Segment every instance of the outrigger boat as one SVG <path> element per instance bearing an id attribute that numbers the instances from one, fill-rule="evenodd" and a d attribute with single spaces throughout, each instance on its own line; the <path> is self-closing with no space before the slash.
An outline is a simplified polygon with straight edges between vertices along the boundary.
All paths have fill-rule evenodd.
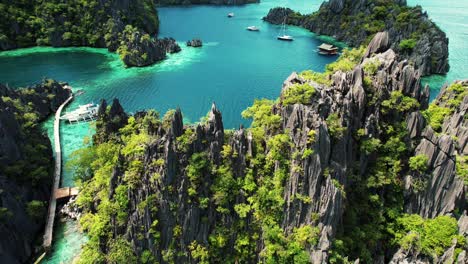
<path id="1" fill-rule="evenodd" d="M 247 30 L 252 31 L 259 31 L 260 29 L 258 27 L 254 26 L 251 26 L 247 27 Z"/>
<path id="2" fill-rule="evenodd" d="M 65 114 L 59 119 L 63 120 L 67 120 L 69 123 L 73 123 L 73 122 L 77 123 L 81 121 L 83 122 L 95 120 L 97 116 L 99 105 L 90 103 L 92 104 L 81 105 L 75 110 L 71 112 Z"/>
<path id="3" fill-rule="evenodd" d="M 324 43 L 323 43 L 319 46 L 318 47 L 318 53 L 322 55 L 337 55 L 338 53 L 338 48 L 332 45 Z"/>

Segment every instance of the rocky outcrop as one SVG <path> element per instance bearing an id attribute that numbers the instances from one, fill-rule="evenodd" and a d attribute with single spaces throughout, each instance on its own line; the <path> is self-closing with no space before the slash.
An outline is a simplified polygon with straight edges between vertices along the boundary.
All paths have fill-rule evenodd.
<path id="1" fill-rule="evenodd" d="M 466 96 L 468 87 L 468 81 L 456 82 L 450 87 L 447 86 L 442 89 L 439 95 L 432 104 L 451 110 L 451 114 L 442 120 L 441 130 L 440 133 L 436 133 L 431 126 L 422 127 L 422 122 L 418 121 L 414 122 L 414 118 L 410 118 L 409 126 L 412 136 L 419 141 L 415 151 L 415 155 L 423 155 L 427 158 L 428 171 L 421 173 L 415 172 L 407 178 L 406 193 L 407 202 L 406 207 L 407 212 L 412 213 L 416 213 L 426 218 L 433 218 L 439 215 L 444 215 L 453 213 L 461 208 L 465 208 L 465 197 L 466 189 L 462 175 L 458 175 L 456 168 L 457 162 L 464 163 L 464 157 L 467 153 L 466 147 L 468 138 L 468 122 L 466 119 L 466 112 L 468 108 L 468 96 Z M 411 182 L 421 181 L 425 184 L 416 190 Z M 450 88 L 459 86 L 459 89 Z M 414 115 L 419 116 L 419 112 Z"/>
<path id="2" fill-rule="evenodd" d="M 6 50 L 39 45 L 44 46 L 62 47 L 69 46 L 85 46 L 105 48 L 112 52 L 120 50 L 119 54 L 127 66 L 145 66 L 150 65 L 165 58 L 166 53 L 172 53 L 180 51 L 180 47 L 171 39 L 156 40 L 159 27 L 159 22 L 156 8 L 152 0 L 97 1 L 85 6 L 79 1 L 68 1 L 66 5 L 56 2 L 39 2 L 28 5 L 17 4 L 12 1 L 6 3 L 6 7 L 1 15 L 5 18 L 0 22 L 0 50 Z"/>
<path id="3" fill-rule="evenodd" d="M 221 5 L 241 5 L 253 3 L 258 3 L 261 1 L 259 0 L 157 0 L 154 2 L 158 5 L 166 6 L 167 5 L 189 5 L 200 4 Z"/>
<path id="4" fill-rule="evenodd" d="M 390 48 L 389 36 L 388 32 L 380 32 L 376 34 L 376 35 L 369 44 L 367 48 L 366 52 L 364 55 L 365 59 L 371 57 L 371 55 L 384 52 Z"/>
<path id="5" fill-rule="evenodd" d="M 19 132 L 23 130 L 24 123 L 28 121 L 18 117 L 17 115 L 23 115 L 27 113 L 25 108 L 29 108 L 28 111 L 36 116 L 32 124 L 42 121 L 57 109 L 70 95 L 70 90 L 64 89 L 64 85 L 52 80 L 47 80 L 42 83 L 32 86 L 28 88 L 16 91 L 4 85 L 0 84 L 0 108 L 3 112 L 0 116 L 0 165 L 6 165 L 23 158 L 21 145 L 25 135 Z M 23 106 L 23 109 L 18 109 L 17 106 Z M 27 105 L 32 106 L 32 108 L 28 107 Z"/>
<path id="6" fill-rule="evenodd" d="M 117 50 L 109 44 L 115 44 L 114 40 L 120 38 L 119 33 L 128 25 L 134 26 L 144 34 L 147 33 L 153 35 L 157 34 L 159 26 L 158 16 L 152 0 L 135 0 L 96 2 L 89 5 L 84 5 L 79 1 L 68 1 L 65 6 L 55 1 L 45 3 L 39 2 L 28 5 L 24 5 L 11 1 L 5 3 L 6 7 L 1 15 L 5 18 L 0 23 L 0 46 L 3 50 L 40 45 L 48 45 L 56 47 L 71 46 L 87 46 L 103 48 L 107 47 L 111 50 Z"/>
<path id="7" fill-rule="evenodd" d="M 388 31 L 388 42 L 392 49 L 399 54 L 402 59 L 406 59 L 420 70 L 422 75 L 439 74 L 447 73 L 449 69 L 448 58 L 448 40 L 444 32 L 431 21 L 421 7 L 406 7 L 406 1 L 401 0 L 385 1 L 364 0 L 359 2 L 348 0 L 333 0 L 323 3 L 318 11 L 310 15 L 302 15 L 286 8 L 273 8 L 263 20 L 276 24 L 282 23 L 286 17 L 287 23 L 303 27 L 312 31 L 317 34 L 331 36 L 352 46 L 357 47 L 364 45 L 379 31 Z"/>
<path id="8" fill-rule="evenodd" d="M 131 28 L 126 28 L 123 34 L 123 39 L 120 46 L 117 51 L 120 55 L 124 63 L 129 67 L 142 67 L 150 65 L 162 60 L 166 57 L 165 43 L 163 42 L 158 43 L 158 41 L 152 39 L 148 34 L 142 35 L 141 32 Z"/>
<path id="9" fill-rule="evenodd" d="M 81 212 L 80 208 L 76 205 L 76 196 L 72 197 L 71 197 L 69 201 L 65 204 L 63 205 L 59 211 L 60 215 L 67 218 L 75 220 L 78 220 L 81 216 Z"/>
<path id="10" fill-rule="evenodd" d="M 428 106 L 429 91 L 420 87 L 420 72 L 391 49 L 387 33 L 378 33 L 351 71 L 338 71 L 329 75 L 309 78 L 307 74 L 292 73 L 284 83 L 280 99 L 274 104 L 253 107 L 254 124 L 252 128 L 230 131 L 224 130 L 221 113 L 214 104 L 206 119 L 195 125 L 184 125 L 181 110 L 176 110 L 162 120 L 151 120 L 150 114 L 145 112 L 134 114 L 132 124 L 136 127 L 148 127 L 145 131 L 150 139 L 145 142 L 143 152 L 138 155 L 119 154 L 110 178 L 109 200 L 116 201 L 120 186 L 125 186 L 128 203 L 124 225 L 117 214 L 110 214 L 112 237 L 125 237 L 136 256 L 151 254 L 157 262 L 196 263 L 208 259 L 215 263 L 232 259 L 244 263 L 268 261 L 289 263 L 297 258 L 314 263 L 327 263 L 336 237 L 346 237 L 347 232 L 358 235 L 349 247 L 367 243 L 366 225 L 374 219 L 376 214 L 387 214 L 386 207 L 392 205 L 392 212 L 415 213 L 427 218 L 466 211 L 464 186 L 456 174 L 454 154 L 460 150 L 451 137 L 434 133 L 424 113 Z M 115 100 L 110 111 L 100 109 L 95 142 L 120 144 L 119 131 L 126 123 L 128 118 Z M 364 261 L 380 258 L 381 262 L 412 260 L 423 262 L 427 257 L 397 247 L 387 242 L 391 237 L 383 231 L 366 249 L 369 255 Z M 464 138 L 465 97 L 457 109 L 445 119 L 443 128 Z M 428 171 L 416 172 L 409 168 L 407 158 L 421 154 L 428 156 Z M 443 261 L 453 259 L 460 248 L 452 247 L 439 257 Z M 142 168 L 128 185 L 132 163 L 141 164 Z M 415 188 L 414 179 L 428 179 L 426 188 Z M 466 219 L 462 216 L 459 221 L 460 234 L 466 235 Z M 312 236 L 298 244 L 298 230 L 306 230 L 304 236 Z M 90 214 L 102 213 L 94 205 L 84 210 Z M 373 228 L 387 228 L 384 216 Z M 348 252 L 355 260 L 360 252 Z M 111 249 L 103 246 L 100 251 L 105 254 Z M 107 124 L 112 119 L 119 120 L 117 124 Z M 448 123 L 458 124 L 457 131 Z M 401 194 L 401 204 L 396 197 Z M 442 99 L 453 98 L 449 94 Z M 298 96 L 295 102 L 290 96 Z"/>
<path id="11" fill-rule="evenodd" d="M 46 205 L 49 200 L 53 166 L 52 148 L 49 140 L 39 127 L 38 122 L 43 120 L 55 111 L 70 96 L 70 90 L 64 89 L 64 85 L 51 80 L 47 80 L 42 83 L 28 88 L 14 90 L 0 84 L 0 220 L 0 263 L 26 263 L 35 251 L 33 244 L 39 236 L 45 222 Z"/>
<path id="12" fill-rule="evenodd" d="M 263 20 L 273 24 L 281 24 L 286 21 L 285 20 L 289 23 L 293 23 L 290 20 L 292 16 L 295 12 L 292 9 L 288 8 L 281 7 L 277 7 L 270 10 L 268 14 L 264 17 L 262 18 Z"/>
<path id="13" fill-rule="evenodd" d="M 157 42 L 162 50 L 165 50 L 166 53 L 171 53 L 169 54 L 176 53 L 177 53 L 181 51 L 181 49 L 177 42 L 172 38 L 165 38 L 161 39 L 158 39 Z"/>
<path id="14" fill-rule="evenodd" d="M 195 39 L 187 41 L 186 45 L 190 47 L 202 47 L 202 41 L 199 39 Z"/>
<path id="15" fill-rule="evenodd" d="M 447 135 L 437 136 L 431 128 L 427 127 L 423 132 L 421 141 L 415 151 L 415 155 L 423 155 L 428 158 L 428 171 L 430 174 L 423 173 L 423 174 L 416 173 L 407 179 L 406 187 L 407 191 L 412 190 L 407 195 L 408 201 L 406 205 L 406 209 L 408 213 L 415 213 L 419 214 L 425 218 L 433 218 L 437 216 L 452 213 L 458 208 L 462 208 L 465 201 L 465 188 L 463 179 L 456 177 L 455 158 L 455 145 L 451 137 Z M 417 186 L 413 181 L 417 181 L 420 185 L 422 180 L 423 186 Z"/>
<path id="16" fill-rule="evenodd" d="M 110 140 L 112 135 L 116 133 L 121 128 L 127 124 L 128 116 L 124 111 L 118 99 L 114 99 L 113 103 L 109 109 L 107 109 L 107 102 L 104 100 L 101 101 L 98 111 L 98 121 L 96 122 L 96 126 L 97 132 L 93 136 L 93 141 L 97 144 L 108 141 Z"/>

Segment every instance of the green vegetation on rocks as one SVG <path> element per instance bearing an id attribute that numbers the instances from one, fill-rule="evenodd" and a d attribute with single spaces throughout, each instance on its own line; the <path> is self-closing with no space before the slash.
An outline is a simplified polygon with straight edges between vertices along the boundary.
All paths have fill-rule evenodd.
<path id="1" fill-rule="evenodd" d="M 74 0 L 65 2 L 54 0 L 52 1 L 9 1 L 0 3 L 0 15 L 2 19 L 0 23 L 0 50 L 7 50 L 35 46 L 51 46 L 55 47 L 76 46 L 85 46 L 107 48 L 111 51 L 116 51 L 119 47 L 132 46 L 127 52 L 138 52 L 139 57 L 144 57 L 144 52 L 140 51 L 148 46 L 141 42 L 130 43 L 126 33 L 121 33 L 129 26 L 141 36 L 150 35 L 155 37 L 158 31 L 159 23 L 158 17 L 154 2 L 150 0 L 132 0 L 127 3 L 120 1 Z M 150 63 L 136 64 L 138 66 L 144 66 Z M 165 50 L 159 52 L 165 54 Z M 143 60 L 148 61 L 150 57 Z M 133 66 L 124 60 L 128 65 Z"/>
<path id="2" fill-rule="evenodd" d="M 411 66 L 397 63 L 395 58 L 365 57 L 366 49 L 349 49 L 323 73 L 306 72 L 290 75 L 279 100 L 258 99 L 241 114 L 252 122 L 249 129 L 224 130 L 220 113 L 216 106 L 196 125 L 184 125 L 180 110 L 168 112 L 161 121 L 158 113 L 140 112 L 128 117 L 118 103 L 101 110 L 93 145 L 89 147 L 97 156 L 88 169 L 80 170 L 82 191 L 77 204 L 85 211 L 80 224 L 90 237 L 81 257 L 81 263 L 108 261 L 111 256 L 125 256 L 147 262 L 151 260 L 172 263 L 236 263 L 310 263 L 312 258 L 333 263 L 350 263 L 357 259 L 367 264 L 377 259 L 390 260 L 399 249 L 416 249 L 425 258 L 439 257 L 450 248 L 452 239 L 457 239 L 456 252 L 463 250 L 465 241 L 458 235 L 456 206 L 444 213 L 420 212 L 417 206 L 409 206 L 409 201 L 433 202 L 425 192 L 431 187 L 426 179 L 436 173 L 428 169 L 435 167 L 428 153 L 419 153 L 416 146 L 427 139 L 421 137 L 425 125 L 408 127 L 410 117 L 424 124 L 422 113 L 426 108 L 428 98 L 420 92 L 419 77 Z M 441 176 L 456 183 L 455 170 L 460 178 L 465 178 L 464 159 L 457 157 L 457 168 Z M 465 90 L 453 85 L 453 96 L 445 98 L 455 106 Z M 366 80 L 362 86 L 356 85 L 355 80 Z M 130 253 L 127 242 L 133 247 Z M 94 177 L 88 178 L 89 170 Z"/>
<path id="3" fill-rule="evenodd" d="M 40 123 L 56 111 L 59 106 L 69 97 L 70 91 L 64 88 L 65 84 L 46 79 L 39 83 L 30 87 L 14 89 L 0 84 L 0 233 L 9 239 L 0 239 L 0 246 L 2 252 L 0 256 L 0 262 L 27 263 L 30 259 L 34 243 L 38 237 L 42 237 L 52 182 L 53 164 L 52 148 L 49 140 L 42 130 Z"/>
<path id="4" fill-rule="evenodd" d="M 451 246 L 454 239 L 457 241 L 457 246 L 461 248 L 465 245 L 466 239 L 462 236 L 458 234 L 457 220 L 449 216 L 439 216 L 433 219 L 424 219 L 417 215 L 403 215 L 397 219 L 395 225 L 390 231 L 394 236 L 394 242 L 399 244 L 403 249 L 407 250 L 411 249 L 416 250 L 429 257 L 440 256 L 444 253 L 445 249 Z"/>
<path id="5" fill-rule="evenodd" d="M 330 0 L 321 5 L 318 11 L 311 14 L 301 14 L 288 8 L 277 7 L 272 9 L 263 19 L 274 24 L 281 24 L 286 19 L 286 23 L 303 27 L 319 35 L 333 36 L 337 41 L 342 41 L 353 47 L 366 46 L 378 32 L 389 31 L 388 45 L 398 53 L 403 58 L 416 63 L 416 67 L 420 69 L 423 75 L 429 75 L 434 73 L 443 74 L 449 71 L 448 58 L 448 40 L 444 32 L 433 22 L 429 19 L 427 13 L 419 6 L 411 7 L 406 5 L 406 1 L 388 0 L 364 0 L 357 3 L 352 0 Z"/>

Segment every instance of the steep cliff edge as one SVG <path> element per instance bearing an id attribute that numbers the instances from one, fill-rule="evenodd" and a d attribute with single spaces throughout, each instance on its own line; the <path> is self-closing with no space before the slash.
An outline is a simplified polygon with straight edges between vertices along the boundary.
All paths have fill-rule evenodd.
<path id="1" fill-rule="evenodd" d="M 23 89 L 13 90 L 0 84 L 0 238 L 0 263 L 26 263 L 34 252 L 33 242 L 40 236 L 39 232 L 43 229 L 47 209 L 46 205 L 49 200 L 52 180 L 53 163 L 52 150 L 49 139 L 42 132 L 38 124 L 51 114 L 69 97 L 70 91 L 63 88 L 63 85 L 51 80 L 48 80 L 33 87 Z"/>
<path id="2" fill-rule="evenodd" d="M 94 145 L 82 151 L 81 164 L 92 173 L 76 175 L 83 180 L 78 203 L 85 211 L 80 223 L 91 237 L 81 257 L 83 262 L 98 261 L 119 262 L 125 259 L 130 262 L 191 263 L 223 262 L 234 263 L 320 263 L 325 262 L 340 263 L 358 259 L 366 263 L 374 261 L 389 262 L 397 257 L 436 261 L 452 257 L 465 258 L 466 221 L 464 217 L 466 188 L 461 180 L 467 172 L 463 151 L 466 145 L 465 120 L 466 85 L 455 85 L 456 95 L 442 96 L 439 101 L 457 105 L 457 109 L 444 114 L 442 120 L 432 104 L 428 109 L 429 90 L 420 88 L 420 72 L 389 48 L 388 33 L 380 32 L 365 49 L 346 51 L 338 61 L 328 66 L 326 73 L 304 72 L 300 74 L 293 73 L 284 83 L 279 101 L 258 100 L 242 114 L 254 121 L 249 129 L 224 130 L 220 111 L 213 105 L 206 118 L 197 125 L 183 125 L 181 110 L 168 112 L 162 119 L 153 111 L 128 116 L 116 100 L 108 110 L 104 102 L 100 111 Z M 459 124 L 457 131 L 449 130 L 449 122 Z M 453 138 L 442 133 L 456 133 Z M 90 156 L 98 158 L 86 163 Z M 430 134 L 431 129 L 441 135 Z M 461 158 L 453 158 L 456 152 Z"/>
<path id="3" fill-rule="evenodd" d="M 282 23 L 287 16 L 286 23 L 300 26 L 310 30 L 320 35 L 328 35 L 355 47 L 367 44 L 377 32 L 384 31 L 389 32 L 389 41 L 392 49 L 404 59 L 408 59 L 410 63 L 421 71 L 422 75 L 439 74 L 445 74 L 449 71 L 448 54 L 448 40 L 444 32 L 434 23 L 429 19 L 427 14 L 420 6 L 408 7 L 405 0 L 380 1 L 370 0 L 353 1 L 349 0 L 333 0 L 323 3 L 318 11 L 309 15 L 302 15 L 287 8 L 272 8 L 264 20 L 277 24 Z"/>
<path id="4" fill-rule="evenodd" d="M 132 57 L 132 59 L 123 59 L 127 66 L 145 66 L 157 62 L 165 57 L 165 42 L 156 39 L 159 26 L 158 16 L 154 2 L 150 0 L 139 0 L 85 1 L 75 0 L 66 2 L 55 0 L 53 1 L 38 1 L 27 3 L 20 1 L 5 1 L 0 4 L 0 14 L 3 18 L 0 22 L 0 50 L 7 50 L 35 46 L 50 46 L 57 47 L 84 46 L 106 48 L 113 52 L 122 47 L 121 57 Z M 129 37 L 136 34 L 145 37 L 145 42 L 136 37 Z"/>

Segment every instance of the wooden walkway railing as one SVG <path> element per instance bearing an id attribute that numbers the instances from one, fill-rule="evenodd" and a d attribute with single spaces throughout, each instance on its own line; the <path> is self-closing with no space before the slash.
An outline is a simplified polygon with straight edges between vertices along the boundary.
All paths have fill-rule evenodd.
<path id="1" fill-rule="evenodd" d="M 55 156 L 55 165 L 54 180 L 51 192 L 51 195 L 46 223 L 45 229 L 45 233 L 43 239 L 43 246 L 45 249 L 49 249 L 52 243 L 54 221 L 57 203 L 56 196 L 56 192 L 59 188 L 61 174 L 62 164 L 62 159 L 60 139 L 60 119 L 61 113 L 64 107 L 74 98 L 72 94 L 58 109 L 55 114 L 54 127 L 54 134 Z"/>

